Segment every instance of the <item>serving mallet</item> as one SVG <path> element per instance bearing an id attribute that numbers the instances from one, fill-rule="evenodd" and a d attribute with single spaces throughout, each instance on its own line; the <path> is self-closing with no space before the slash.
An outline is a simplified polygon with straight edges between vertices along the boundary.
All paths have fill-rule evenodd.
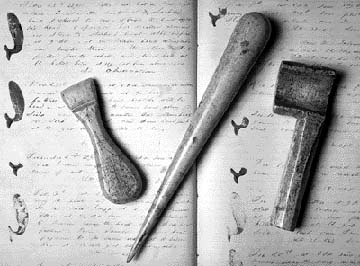
<path id="1" fill-rule="evenodd" d="M 335 77 L 335 71 L 331 69 L 323 67 L 311 66 L 289 61 L 283 61 L 278 74 L 273 108 L 275 113 L 292 116 L 297 119 L 290 150 L 281 181 L 279 190 L 271 217 L 271 224 L 276 226 L 285 230 L 293 231 L 296 226 L 303 196 L 310 173 L 311 164 L 316 150 L 320 134 L 325 120 L 328 103 L 328 98 L 334 83 Z"/>

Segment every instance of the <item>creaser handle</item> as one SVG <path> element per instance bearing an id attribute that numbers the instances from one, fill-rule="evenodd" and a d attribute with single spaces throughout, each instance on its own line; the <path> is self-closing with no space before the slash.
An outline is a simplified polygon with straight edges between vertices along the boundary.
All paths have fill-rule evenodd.
<path id="1" fill-rule="evenodd" d="M 104 196 L 113 203 L 120 204 L 132 201 L 138 198 L 142 190 L 142 181 L 138 171 L 128 158 L 113 141 L 104 128 L 98 103 L 94 80 L 89 78 L 71 86 L 65 90 L 61 92 L 62 98 L 69 108 L 84 125 L 91 139 L 94 149 L 94 154 L 100 185 Z"/>
<path id="2" fill-rule="evenodd" d="M 101 116 L 97 103 L 95 103 L 85 107 L 84 109 L 75 111 L 75 114 L 81 122 L 82 121 L 91 139 L 94 149 L 94 155 L 100 184 L 104 197 L 116 204 L 123 204 L 134 200 L 138 198 L 142 190 L 142 181 L 139 173 L 135 167 L 120 149 L 113 141 L 103 127 Z"/>
<path id="3" fill-rule="evenodd" d="M 288 231 L 294 231 L 295 227 L 296 227 L 303 196 L 309 176 L 312 162 L 315 153 L 325 116 L 316 113 L 304 112 L 305 116 L 297 120 L 290 150 L 280 185 L 278 196 L 275 201 L 275 206 L 271 218 L 271 224 Z"/>

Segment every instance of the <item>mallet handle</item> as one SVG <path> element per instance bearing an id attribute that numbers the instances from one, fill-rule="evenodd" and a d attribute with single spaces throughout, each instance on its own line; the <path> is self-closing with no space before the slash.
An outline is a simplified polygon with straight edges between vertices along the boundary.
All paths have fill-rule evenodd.
<path id="1" fill-rule="evenodd" d="M 309 173 L 321 131 L 326 116 L 311 112 L 305 112 L 302 118 L 297 119 L 295 129 L 293 134 L 291 147 L 288 156 L 281 181 L 278 195 L 275 201 L 275 206 L 271 218 L 271 224 L 288 231 L 294 231 L 300 211 L 301 203 L 308 179 L 309 179 Z"/>

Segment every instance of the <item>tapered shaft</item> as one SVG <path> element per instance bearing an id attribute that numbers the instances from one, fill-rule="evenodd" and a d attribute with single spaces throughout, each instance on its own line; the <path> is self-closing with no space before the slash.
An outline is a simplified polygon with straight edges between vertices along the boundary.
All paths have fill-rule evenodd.
<path id="1" fill-rule="evenodd" d="M 243 16 L 237 24 L 231 36 L 227 47 L 224 52 L 208 86 L 203 96 L 201 103 L 195 112 L 182 140 L 168 169 L 162 184 L 143 224 L 127 259 L 128 263 L 138 252 L 153 228 L 159 220 L 160 216 L 166 207 L 169 201 L 175 193 L 178 187 L 191 167 L 216 126 L 234 98 L 256 60 L 264 48 L 270 36 L 271 30 L 271 26 L 268 20 L 262 14 L 256 13 L 248 13 Z"/>

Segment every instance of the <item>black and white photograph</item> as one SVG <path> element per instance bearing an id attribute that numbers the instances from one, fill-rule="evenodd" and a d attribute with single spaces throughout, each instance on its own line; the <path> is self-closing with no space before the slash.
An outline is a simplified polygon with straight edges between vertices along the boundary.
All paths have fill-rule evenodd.
<path id="1" fill-rule="evenodd" d="M 12 0 L 0 0 L 0 37 L 4 47 L 0 56 L 1 123 L 0 174 L 0 266 L 300 266 L 360 266 L 360 0 Z"/>

